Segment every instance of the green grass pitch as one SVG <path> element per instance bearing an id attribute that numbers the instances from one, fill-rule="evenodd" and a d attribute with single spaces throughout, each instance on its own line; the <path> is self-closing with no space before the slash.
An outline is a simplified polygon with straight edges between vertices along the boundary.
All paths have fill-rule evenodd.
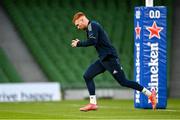
<path id="1" fill-rule="evenodd" d="M 133 100 L 121 100 L 99 99 L 98 103 L 99 107 L 98 111 L 82 112 L 78 109 L 88 102 L 87 100 L 75 101 L 71 101 L 49 102 L 33 102 L 25 103 L 27 102 L 21 103 L 0 103 L 0 119 L 30 119 L 62 119 L 93 119 L 91 120 L 100 119 L 106 120 L 117 119 L 172 119 L 178 119 L 180 120 L 180 99 L 172 99 L 168 100 L 168 105 L 167 109 L 161 109 L 153 111 L 154 110 L 146 109 L 135 109 L 133 104 Z"/>

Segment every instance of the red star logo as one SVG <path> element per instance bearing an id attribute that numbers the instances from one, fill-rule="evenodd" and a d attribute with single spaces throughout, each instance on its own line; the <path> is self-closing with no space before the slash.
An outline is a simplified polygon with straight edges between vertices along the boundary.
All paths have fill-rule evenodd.
<path id="1" fill-rule="evenodd" d="M 152 27 L 147 27 L 146 29 L 150 32 L 149 36 L 149 40 L 150 39 L 154 37 L 158 37 L 156 38 L 160 39 L 160 33 L 163 29 L 163 27 L 158 27 L 155 21 L 154 20 Z"/>
<path id="2" fill-rule="evenodd" d="M 135 28 L 136 35 L 136 39 L 140 38 L 138 39 L 140 39 L 141 26 L 140 28 L 139 26 L 139 22 L 137 22 L 137 26 Z"/>

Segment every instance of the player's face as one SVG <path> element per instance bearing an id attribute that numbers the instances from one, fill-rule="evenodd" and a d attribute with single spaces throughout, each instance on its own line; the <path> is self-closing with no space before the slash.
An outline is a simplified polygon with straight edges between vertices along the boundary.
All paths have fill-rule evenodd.
<path id="1" fill-rule="evenodd" d="M 83 30 L 86 28 L 86 25 L 84 21 L 84 17 L 83 16 L 81 17 L 76 20 L 75 21 L 75 25 L 78 29 Z"/>

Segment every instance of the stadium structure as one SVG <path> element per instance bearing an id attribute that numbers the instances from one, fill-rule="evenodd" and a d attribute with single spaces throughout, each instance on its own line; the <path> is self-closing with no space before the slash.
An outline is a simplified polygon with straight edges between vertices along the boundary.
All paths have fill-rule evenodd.
<path id="1" fill-rule="evenodd" d="M 77 30 L 72 23 L 73 14 L 79 11 L 86 13 L 89 19 L 94 19 L 100 22 L 108 33 L 113 44 L 116 48 L 125 72 L 128 79 L 133 80 L 133 64 L 134 59 L 133 34 L 134 26 L 133 22 L 134 8 L 136 6 L 143 6 L 145 3 L 141 0 L 1 0 L 0 3 L 0 76 L 0 83 L 19 83 L 58 82 L 61 86 L 61 91 L 64 99 L 82 99 L 88 97 L 85 83 L 82 76 L 88 65 L 97 59 L 95 48 L 91 47 L 85 50 L 83 49 L 72 49 L 70 45 L 72 39 L 77 37 L 81 39 L 86 39 L 86 36 L 81 32 Z M 155 5 L 160 5 L 167 6 L 168 10 L 168 24 L 167 28 L 168 44 L 168 97 L 171 97 L 180 98 L 180 80 L 179 82 L 180 74 L 180 64 L 179 60 L 180 56 L 179 39 L 180 26 L 179 21 L 179 1 L 165 0 L 155 0 Z M 105 72 L 105 73 L 96 77 L 95 81 L 99 97 L 116 98 L 126 99 L 133 98 L 133 91 L 122 87 L 113 79 L 109 73 Z"/>

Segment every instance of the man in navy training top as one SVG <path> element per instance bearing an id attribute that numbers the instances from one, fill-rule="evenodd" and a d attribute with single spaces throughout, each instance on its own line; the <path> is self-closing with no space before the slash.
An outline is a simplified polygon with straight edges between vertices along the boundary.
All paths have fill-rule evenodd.
<path id="1" fill-rule="evenodd" d="M 95 76 L 106 71 L 106 70 L 110 72 L 111 74 L 117 81 L 120 85 L 134 89 L 139 91 L 145 94 L 149 99 L 151 101 L 152 107 L 154 110 L 156 107 L 157 102 L 156 98 L 156 94 L 155 90 L 151 91 L 150 91 L 136 82 L 127 80 L 125 76 L 124 72 L 119 62 L 119 59 L 117 53 L 115 49 L 110 42 L 110 41 L 107 34 L 99 23 L 95 21 L 90 21 L 83 12 L 77 12 L 74 16 L 72 21 L 78 29 L 83 30 L 85 30 L 87 34 L 87 40 L 83 41 L 81 41 L 78 39 L 72 40 L 71 46 L 74 48 L 77 47 L 83 47 L 94 46 L 99 56 L 99 59 L 89 66 L 84 75 L 83 76 L 85 80 L 89 93 L 90 97 L 90 103 L 80 109 L 80 111 L 85 111 L 96 110 L 98 109 L 95 92 L 95 85 L 93 79 Z"/>

